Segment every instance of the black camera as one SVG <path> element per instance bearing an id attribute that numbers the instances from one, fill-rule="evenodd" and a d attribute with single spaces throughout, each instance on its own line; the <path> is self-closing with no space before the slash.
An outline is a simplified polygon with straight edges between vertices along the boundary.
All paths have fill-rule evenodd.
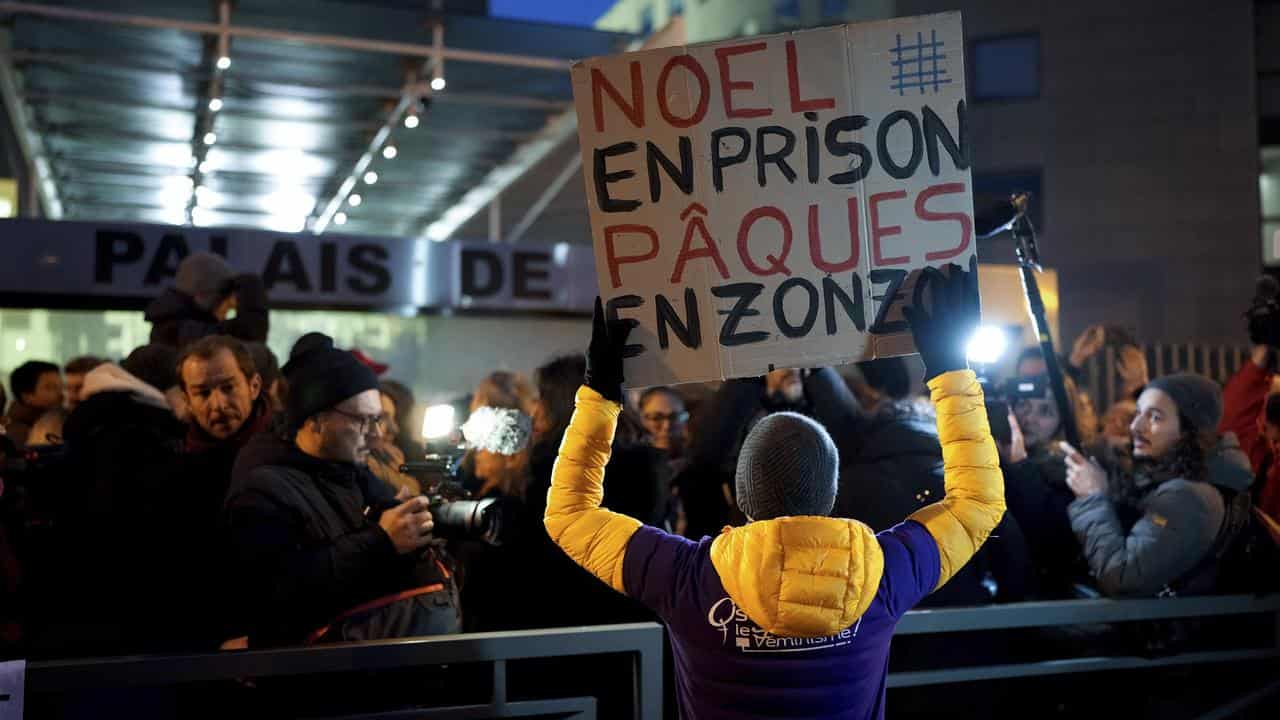
<path id="1" fill-rule="evenodd" d="M 413 476 L 419 480 L 429 501 L 436 535 L 447 539 L 476 540 L 495 546 L 501 545 L 505 526 L 503 504 L 496 498 L 476 499 L 458 480 L 458 457 L 434 453 L 426 456 L 423 461 L 406 463 L 400 467 L 400 471 Z"/>
<path id="2" fill-rule="evenodd" d="M 1252 343 L 1274 347 L 1280 347 L 1280 282 L 1270 275 L 1264 275 L 1259 277 L 1255 283 L 1255 293 L 1250 305 L 1244 314 L 1247 320 L 1249 336 Z"/>
<path id="3" fill-rule="evenodd" d="M 1012 441 L 1012 429 L 1008 419 L 1010 410 L 1018 401 L 1026 399 L 1044 399 L 1050 396 L 1048 376 L 1013 377 L 999 384 L 984 378 L 980 379 L 984 393 L 986 409 L 992 434 L 997 443 L 1007 445 Z"/>

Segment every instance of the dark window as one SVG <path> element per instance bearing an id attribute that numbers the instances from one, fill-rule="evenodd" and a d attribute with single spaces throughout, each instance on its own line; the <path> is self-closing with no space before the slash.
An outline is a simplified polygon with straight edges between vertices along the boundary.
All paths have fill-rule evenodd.
<path id="1" fill-rule="evenodd" d="M 798 22 L 800 19 L 800 13 L 799 0 L 775 0 L 774 5 L 774 11 L 776 19 L 780 22 Z"/>
<path id="2" fill-rule="evenodd" d="M 684 10 L 684 0 L 669 0 L 669 14 L 671 18 L 673 18 L 682 14 Z"/>
<path id="3" fill-rule="evenodd" d="M 848 0 L 822 0 L 821 7 L 821 16 L 824 20 L 833 19 L 843 19 L 848 7 Z"/>
<path id="4" fill-rule="evenodd" d="M 1037 33 L 974 40 L 971 44 L 972 72 L 971 94 L 975 100 L 1009 100 L 1038 98 L 1040 94 L 1040 37 Z"/>
<path id="5" fill-rule="evenodd" d="M 654 26 L 654 14 L 652 6 L 646 6 L 641 13 L 639 34 L 646 36 L 652 33 Z"/>

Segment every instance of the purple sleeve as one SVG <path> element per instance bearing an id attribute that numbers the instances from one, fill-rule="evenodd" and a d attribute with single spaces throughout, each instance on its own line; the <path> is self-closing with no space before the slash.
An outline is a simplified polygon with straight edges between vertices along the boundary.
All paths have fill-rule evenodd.
<path id="1" fill-rule="evenodd" d="M 940 578 L 941 560 L 937 543 L 924 526 L 912 520 L 908 520 L 877 535 L 884 555 L 884 567 L 879 593 L 890 615 L 895 618 L 900 617 L 934 590 Z"/>
<path id="2" fill-rule="evenodd" d="M 711 542 L 707 537 L 700 544 L 679 536 L 670 534 L 650 526 L 642 526 L 629 540 L 623 565 L 624 593 L 645 605 L 666 622 L 679 599 L 695 597 L 697 573 L 702 563 L 697 559 L 709 557 L 707 553 L 701 551 L 702 544 Z"/>

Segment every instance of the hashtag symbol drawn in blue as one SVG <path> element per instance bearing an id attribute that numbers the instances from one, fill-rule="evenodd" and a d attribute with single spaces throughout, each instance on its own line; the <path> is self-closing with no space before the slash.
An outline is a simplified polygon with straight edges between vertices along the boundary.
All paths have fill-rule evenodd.
<path id="1" fill-rule="evenodd" d="M 931 30 L 930 42 L 925 42 L 922 32 L 917 32 L 916 44 L 903 45 L 902 35 L 897 33 L 895 46 L 889 49 L 893 56 L 890 64 L 893 68 L 892 84 L 889 89 L 897 91 L 902 97 L 907 89 L 918 89 L 923 96 L 930 87 L 934 93 L 939 92 L 940 85 L 952 83 L 945 67 L 940 68 L 938 62 L 947 58 L 946 54 L 939 52 L 944 44 L 937 39 L 936 30 Z"/>

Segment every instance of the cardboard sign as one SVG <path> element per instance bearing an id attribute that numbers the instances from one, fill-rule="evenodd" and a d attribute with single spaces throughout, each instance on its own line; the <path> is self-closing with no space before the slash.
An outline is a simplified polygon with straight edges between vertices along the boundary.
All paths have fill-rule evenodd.
<path id="1" fill-rule="evenodd" d="M 758 375 L 776 367 L 811 367 L 914 351 L 901 308 L 912 303 L 920 268 L 955 263 L 968 268 L 975 249 L 965 101 L 964 43 L 959 12 L 587 59 L 572 66 L 572 75 L 599 284 L 610 315 L 638 320 L 625 368 L 629 387 Z"/>

